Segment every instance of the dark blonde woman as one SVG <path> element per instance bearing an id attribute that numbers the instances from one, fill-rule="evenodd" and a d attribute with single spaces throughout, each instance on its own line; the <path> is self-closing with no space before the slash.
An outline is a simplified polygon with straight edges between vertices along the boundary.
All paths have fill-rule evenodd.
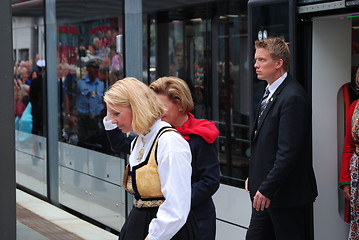
<path id="1" fill-rule="evenodd" d="M 216 233 L 216 216 L 215 207 L 212 198 L 213 194 L 217 191 L 220 183 L 220 175 L 217 146 L 216 145 L 216 140 L 219 133 L 214 123 L 204 119 L 194 119 L 196 118 L 189 112 L 193 110 L 194 106 L 190 91 L 186 83 L 182 80 L 176 77 L 163 77 L 150 84 L 150 88 L 155 92 L 160 100 L 167 107 L 161 119 L 172 125 L 188 142 L 190 146 L 192 155 L 192 185 L 191 208 L 195 217 L 203 240 L 214 240 Z M 112 147 L 114 151 L 129 152 L 129 139 L 125 137 L 115 126 L 111 126 L 108 122 L 104 121 L 108 136 Z"/>
<path id="2" fill-rule="evenodd" d="M 167 240 L 171 239 L 182 240 L 197 240 L 197 226 L 190 212 L 191 197 L 191 152 L 188 144 L 177 131 L 167 123 L 160 120 L 165 108 L 163 104 L 159 101 L 154 92 L 136 78 L 126 78 L 116 82 L 105 94 L 104 98 L 108 111 L 107 118 L 124 133 L 135 132 L 138 136 L 131 142 L 128 171 L 124 183 L 124 188 L 135 196 L 134 205 L 120 233 L 120 240 L 151 240 L 156 239 Z"/>

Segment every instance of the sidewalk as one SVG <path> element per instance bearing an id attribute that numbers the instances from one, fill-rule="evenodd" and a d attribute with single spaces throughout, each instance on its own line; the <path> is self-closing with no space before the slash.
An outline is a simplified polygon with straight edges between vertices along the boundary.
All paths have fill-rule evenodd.
<path id="1" fill-rule="evenodd" d="M 83 220 L 59 208 L 30 195 L 18 189 L 16 190 L 17 204 L 17 240 L 48 240 L 46 239 L 55 240 L 117 240 L 119 237 L 105 230 Z"/>

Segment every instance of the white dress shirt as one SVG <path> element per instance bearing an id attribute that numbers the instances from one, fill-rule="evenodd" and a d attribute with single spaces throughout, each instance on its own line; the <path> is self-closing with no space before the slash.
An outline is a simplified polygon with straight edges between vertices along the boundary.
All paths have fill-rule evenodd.
<path id="1" fill-rule="evenodd" d="M 288 73 L 286 71 L 284 74 L 270 85 L 267 85 L 268 88 L 270 92 L 267 98 L 267 102 L 270 99 L 278 87 L 280 86 L 287 76 Z"/>

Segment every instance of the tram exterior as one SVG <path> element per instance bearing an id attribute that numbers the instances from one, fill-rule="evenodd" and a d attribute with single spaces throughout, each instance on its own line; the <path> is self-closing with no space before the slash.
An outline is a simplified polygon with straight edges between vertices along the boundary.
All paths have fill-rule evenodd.
<path id="1" fill-rule="evenodd" d="M 351 81 L 351 72 L 356 63 L 352 47 L 356 37 L 357 21 L 354 17 L 359 10 L 355 1 L 327 1 L 309 0 L 291 1 L 279 0 L 253 1 L 223 0 L 141 1 L 137 0 L 73 1 L 54 1 L 56 5 L 44 5 L 42 1 L 13 1 L 12 2 L 13 18 L 14 78 L 20 78 L 27 67 L 29 76 L 38 59 L 46 61 L 46 70 L 41 94 L 43 103 L 42 133 L 32 133 L 31 110 L 28 104 L 22 114 L 15 118 L 17 184 L 22 188 L 38 196 L 58 204 L 66 209 L 87 217 L 97 224 L 115 232 L 119 231 L 132 204 L 132 199 L 122 188 L 121 181 L 127 156 L 112 152 L 103 136 L 79 145 L 79 133 L 70 116 L 79 114 L 75 104 L 76 92 L 72 87 L 74 82 L 86 75 L 83 63 L 93 55 L 101 56 L 103 64 L 100 70 L 102 80 L 109 86 L 118 79 L 130 75 L 149 83 L 161 76 L 174 75 L 185 79 L 191 88 L 196 107 L 194 116 L 215 121 L 220 131 L 218 143 L 221 172 L 221 185 L 214 197 L 217 215 L 217 239 L 244 239 L 250 220 L 251 204 L 248 194 L 244 189 L 244 181 L 247 177 L 250 154 L 249 130 L 264 84 L 253 77 L 253 41 L 265 32 L 269 36 L 275 35 L 288 40 L 293 54 L 291 69 L 311 96 L 313 113 L 312 130 L 312 156 L 319 189 L 319 196 L 314 205 L 315 239 L 346 239 L 349 225 L 343 221 L 344 198 L 337 186 L 343 140 L 344 112 L 342 86 Z M 48 81 L 60 82 L 56 94 L 47 94 Z M 55 119 L 47 116 L 47 109 L 57 109 L 59 117 Z M 55 13 L 55 22 L 45 22 L 45 12 Z M 56 39 L 56 49 L 47 49 L 49 39 Z M 59 126 L 55 134 L 51 133 L 47 126 Z M 258 6 L 267 14 L 258 16 Z M 48 36 L 50 28 L 57 29 Z M 289 10 L 283 15 L 283 9 Z M 56 167 L 49 167 L 55 163 Z"/>

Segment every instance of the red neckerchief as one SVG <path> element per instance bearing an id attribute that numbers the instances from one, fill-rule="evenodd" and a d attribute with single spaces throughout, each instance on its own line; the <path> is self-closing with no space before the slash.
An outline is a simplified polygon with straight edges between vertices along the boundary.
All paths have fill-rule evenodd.
<path id="1" fill-rule="evenodd" d="M 219 134 L 219 132 L 217 128 L 216 127 L 214 122 L 211 122 L 205 119 L 195 119 L 193 115 L 194 114 L 188 113 L 188 119 L 182 126 L 178 127 L 176 127 L 176 129 L 188 142 L 191 134 L 195 134 L 201 136 L 205 141 L 209 143 L 213 143 L 216 139 Z"/>

